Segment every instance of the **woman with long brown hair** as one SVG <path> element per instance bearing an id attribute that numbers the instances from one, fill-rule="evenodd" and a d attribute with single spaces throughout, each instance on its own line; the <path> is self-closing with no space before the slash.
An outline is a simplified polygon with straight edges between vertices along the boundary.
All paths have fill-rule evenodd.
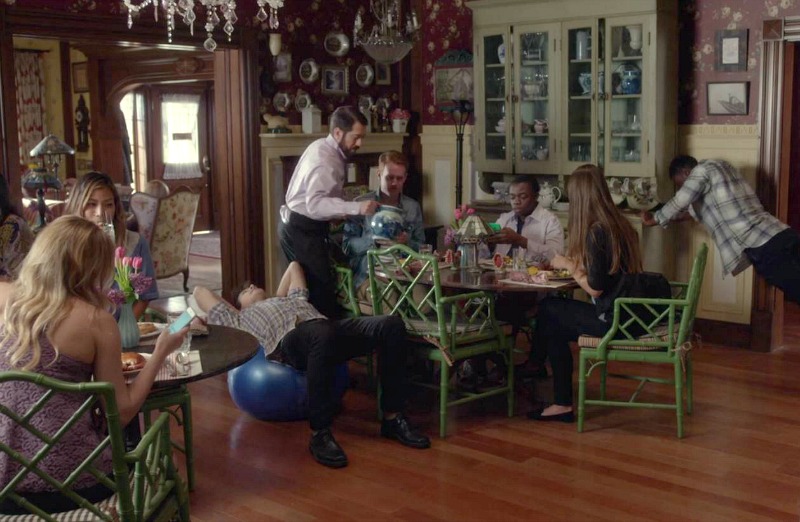
<path id="1" fill-rule="evenodd" d="M 144 313 L 150 300 L 158 299 L 158 293 L 154 265 L 147 241 L 136 232 L 127 230 L 125 212 L 119 194 L 113 181 L 108 175 L 100 172 L 92 171 L 82 176 L 75 186 L 65 209 L 65 213 L 81 216 L 102 227 L 109 222 L 113 227 L 113 234 L 115 245 L 125 247 L 126 257 L 142 257 L 142 273 L 152 279 L 152 284 L 147 290 L 139 295 L 137 300 L 133 305 L 133 310 L 137 319 Z"/>
<path id="2" fill-rule="evenodd" d="M 588 164 L 577 168 L 569 178 L 567 187 L 570 201 L 567 250 L 565 256 L 556 255 L 551 263 L 554 268 L 570 270 L 577 282 L 592 298 L 594 303 L 558 298 L 547 298 L 539 304 L 534 342 L 535 350 L 546 350 L 552 366 L 554 385 L 554 403 L 546 407 L 538 408 L 527 414 L 533 420 L 574 422 L 572 403 L 573 388 L 572 383 L 573 360 L 569 344 L 583 334 L 603 336 L 610 326 L 614 299 L 622 295 L 626 275 L 642 272 L 642 261 L 637 234 L 627 219 L 622 215 L 613 202 L 601 168 Z"/>

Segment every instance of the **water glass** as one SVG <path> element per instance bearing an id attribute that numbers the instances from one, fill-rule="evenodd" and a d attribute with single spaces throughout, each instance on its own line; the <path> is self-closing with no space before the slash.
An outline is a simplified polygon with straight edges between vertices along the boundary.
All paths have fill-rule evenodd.
<path id="1" fill-rule="evenodd" d="M 431 255 L 433 252 L 433 246 L 430 244 L 421 244 L 419 248 L 419 252 L 420 254 Z"/>
<path id="2" fill-rule="evenodd" d="M 101 224 L 101 228 L 106 235 L 111 238 L 112 242 L 116 243 L 115 235 L 115 231 L 113 222 L 103 221 Z"/>
<path id="3" fill-rule="evenodd" d="M 513 270 L 527 270 L 526 253 L 526 248 L 515 248 L 513 263 Z"/>
<path id="4" fill-rule="evenodd" d="M 176 371 L 181 374 L 186 374 L 189 370 L 189 354 L 191 347 L 192 335 L 190 330 L 189 330 L 183 340 L 182 344 L 175 353 Z M 173 312 L 168 314 L 169 323 L 170 325 L 178 319 L 182 314 L 182 312 Z"/>

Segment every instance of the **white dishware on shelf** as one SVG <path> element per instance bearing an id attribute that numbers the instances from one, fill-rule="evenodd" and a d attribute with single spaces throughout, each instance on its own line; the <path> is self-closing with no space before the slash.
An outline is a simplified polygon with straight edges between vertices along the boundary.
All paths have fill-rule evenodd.
<path id="1" fill-rule="evenodd" d="M 541 184 L 540 188 L 538 201 L 544 208 L 548 209 L 552 208 L 553 204 L 559 201 L 562 195 L 560 188 L 556 186 L 551 186 L 549 182 L 546 181 Z"/>

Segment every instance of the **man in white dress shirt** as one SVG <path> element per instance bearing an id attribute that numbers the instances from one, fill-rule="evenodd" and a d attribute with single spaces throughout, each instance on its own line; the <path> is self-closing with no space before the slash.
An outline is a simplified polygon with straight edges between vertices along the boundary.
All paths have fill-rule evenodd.
<path id="1" fill-rule="evenodd" d="M 539 186 L 538 182 L 533 176 L 516 176 L 509 186 L 509 196 L 512 210 L 499 216 L 496 222 L 502 227 L 500 232 L 490 237 L 487 242 L 495 245 L 494 252 L 507 256 L 514 256 L 516 249 L 525 249 L 525 259 L 537 263 L 548 264 L 556 254 L 564 254 L 564 236 L 562 224 L 553 213 L 538 204 Z M 537 295 L 514 294 L 499 298 L 496 303 L 497 317 L 518 326 L 525 326 L 528 321 L 526 312 L 536 305 Z M 546 353 L 531 346 L 530 356 L 525 368 L 517 372 L 521 376 L 546 377 L 545 361 Z M 480 387 L 480 380 L 487 380 L 485 359 L 477 358 L 473 361 L 476 382 L 470 382 L 465 384 Z M 495 375 L 506 375 L 501 362 L 498 358 L 495 363 L 500 365 L 499 370 Z M 481 257 L 488 257 L 490 249 L 483 247 L 481 251 Z"/>
<path id="2" fill-rule="evenodd" d="M 535 178 L 527 176 L 517 176 L 511 183 L 508 191 L 512 210 L 499 216 L 496 222 L 502 227 L 499 233 L 489 238 L 488 243 L 495 244 L 494 253 L 511 256 L 517 248 L 524 248 L 526 260 L 547 264 L 556 254 L 564 254 L 564 237 L 563 228 L 558 218 L 550 211 L 538 205 L 539 185 Z"/>
<path id="3" fill-rule="evenodd" d="M 281 246 L 289 262 L 298 260 L 306 275 L 310 292 L 310 302 L 326 317 L 336 317 L 335 280 L 329 258 L 329 221 L 349 216 L 373 214 L 380 204 L 376 201 L 347 202 L 341 196 L 346 174 L 346 162 L 360 147 L 366 132 L 367 121 L 362 113 L 352 106 L 344 106 L 336 109 L 329 120 L 330 134 L 326 137 L 317 140 L 306 148 L 296 167 L 287 190 L 285 206 L 281 209 L 282 223 L 279 232 Z"/>

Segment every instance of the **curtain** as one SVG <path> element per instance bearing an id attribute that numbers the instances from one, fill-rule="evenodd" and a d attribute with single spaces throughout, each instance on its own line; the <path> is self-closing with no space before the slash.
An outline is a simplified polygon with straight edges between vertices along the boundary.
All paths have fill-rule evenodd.
<path id="1" fill-rule="evenodd" d="M 19 154 L 23 173 L 31 160 L 30 151 L 45 137 L 45 93 L 43 57 L 41 52 L 29 51 L 18 51 L 14 53 L 15 77 L 18 117 L 18 136 L 20 147 Z"/>
<path id="2" fill-rule="evenodd" d="M 198 119 L 201 96 L 193 94 L 166 94 L 162 96 L 161 108 L 163 155 L 165 167 L 163 179 L 181 179 L 202 178 L 202 173 L 199 162 L 199 150 Z"/>

